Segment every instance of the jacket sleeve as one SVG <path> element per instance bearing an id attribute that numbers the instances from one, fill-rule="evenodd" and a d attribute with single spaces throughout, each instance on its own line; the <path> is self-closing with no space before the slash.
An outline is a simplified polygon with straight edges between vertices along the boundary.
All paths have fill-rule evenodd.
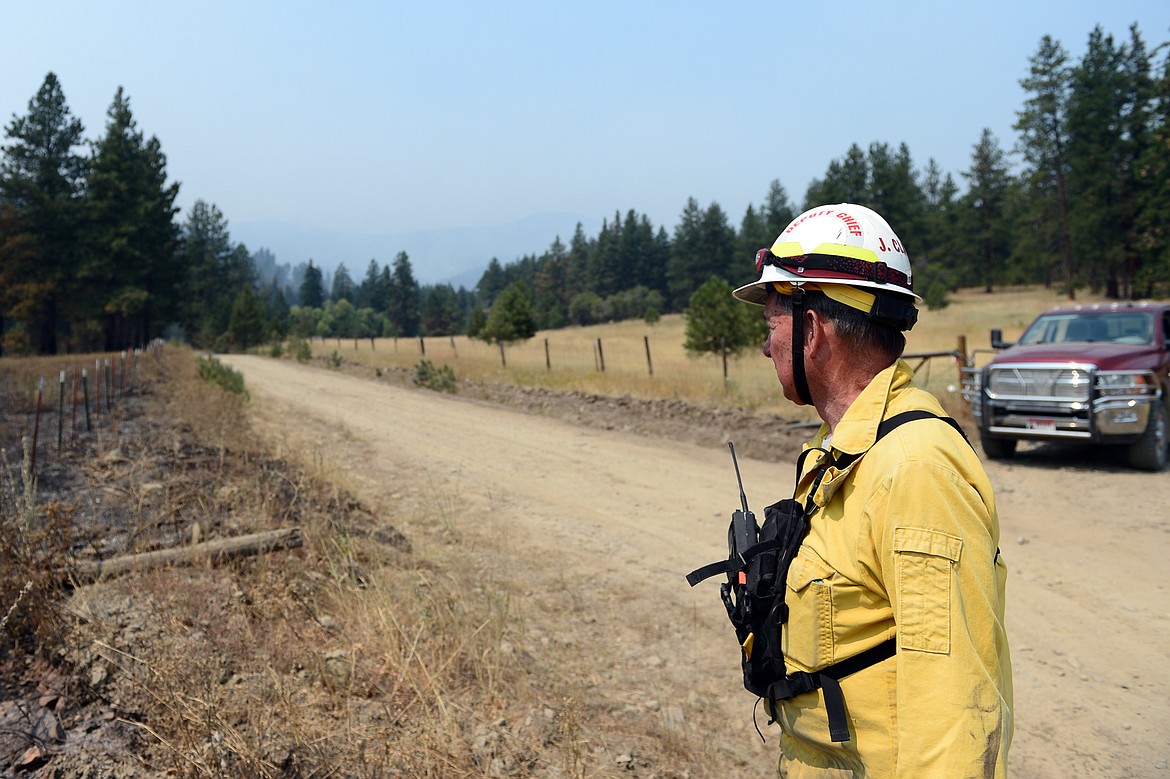
<path id="1" fill-rule="evenodd" d="M 897 631 L 896 733 L 898 777 L 1005 777 L 1006 756 L 1011 737 L 1011 681 L 1003 619 L 1003 588 L 1006 570 L 998 558 L 998 517 L 977 490 L 949 464 L 904 461 L 893 468 L 868 504 L 881 567 L 881 576 L 892 605 Z"/>

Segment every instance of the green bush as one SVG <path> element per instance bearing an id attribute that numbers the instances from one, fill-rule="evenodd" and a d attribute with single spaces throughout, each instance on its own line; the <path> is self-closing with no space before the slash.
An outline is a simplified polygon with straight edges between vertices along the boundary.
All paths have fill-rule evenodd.
<path id="1" fill-rule="evenodd" d="M 444 365 L 438 368 L 429 360 L 425 359 L 416 364 L 413 383 L 418 386 L 442 392 L 455 393 L 457 389 L 457 382 L 453 369 L 448 365 Z"/>
<path id="2" fill-rule="evenodd" d="M 335 369 L 340 367 L 344 361 L 343 356 L 338 351 L 334 350 L 331 355 L 327 359 L 328 366 Z"/>
<path id="3" fill-rule="evenodd" d="M 311 347 L 308 341 L 304 338 L 293 338 L 289 340 L 288 353 L 292 356 L 299 362 L 304 363 L 309 361 L 312 356 Z"/>
<path id="4" fill-rule="evenodd" d="M 268 352 L 269 357 L 279 359 L 283 354 L 283 347 L 280 341 L 275 341 L 270 344 Z"/>
<path id="5" fill-rule="evenodd" d="M 205 355 L 198 358 L 197 362 L 198 374 L 201 379 L 215 384 L 227 392 L 247 398 L 248 394 L 245 389 L 243 375 L 229 366 L 224 365 L 215 357 L 211 355 Z"/>
<path id="6" fill-rule="evenodd" d="M 932 311 L 945 309 L 949 305 L 948 292 L 947 288 L 944 282 L 939 279 L 935 279 L 928 286 L 923 297 L 928 309 Z"/>

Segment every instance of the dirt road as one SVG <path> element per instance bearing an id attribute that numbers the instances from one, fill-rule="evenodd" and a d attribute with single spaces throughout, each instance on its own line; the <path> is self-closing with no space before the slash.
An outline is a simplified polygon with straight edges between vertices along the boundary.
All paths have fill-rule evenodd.
<path id="1" fill-rule="evenodd" d="M 375 506 L 419 490 L 460 509 L 452 514 L 488 518 L 489 530 L 532 567 L 516 573 L 536 581 L 554 580 L 580 593 L 582 641 L 603 638 L 620 663 L 595 670 L 599 683 L 632 700 L 649 696 L 672 704 L 673 716 L 722 740 L 720 749 L 739 754 L 769 775 L 774 738 L 763 748 L 752 730 L 750 700 L 738 685 L 735 650 L 714 586 L 688 589 L 684 572 L 724 555 L 725 514 L 738 502 L 727 450 L 572 426 L 554 420 L 438 393 L 409 390 L 284 361 L 231 356 L 267 420 L 283 420 L 288 440 L 306 445 L 296 430 L 334 430 L 338 435 L 310 440 L 324 460 L 349 464 L 350 475 Z M 999 501 L 1003 549 L 1010 570 L 1008 622 L 1014 663 L 1017 711 L 1011 775 L 1022 777 L 1170 777 L 1170 572 L 1170 474 L 1136 473 L 1111 464 L 1108 454 L 1056 456 L 1026 451 L 1013 465 L 989 464 Z M 760 507 L 791 489 L 791 463 L 744 459 L 740 462 L 750 501 Z"/>

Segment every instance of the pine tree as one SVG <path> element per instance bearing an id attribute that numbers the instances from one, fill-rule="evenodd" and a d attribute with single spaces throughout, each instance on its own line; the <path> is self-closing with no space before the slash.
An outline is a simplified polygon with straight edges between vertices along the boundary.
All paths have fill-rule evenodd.
<path id="1" fill-rule="evenodd" d="M 39 331 L 30 334 L 29 327 L 40 321 L 43 314 L 42 308 L 46 292 L 35 271 L 40 263 L 31 235 L 21 229 L 16 209 L 9 203 L 0 201 L 0 355 L 7 353 L 26 353 L 34 350 L 33 338 Z"/>
<path id="2" fill-rule="evenodd" d="M 1045 35 L 1031 60 L 1029 76 L 1019 82 L 1028 95 L 1013 127 L 1020 135 L 1017 147 L 1025 162 L 1024 179 L 1028 195 L 1020 216 L 1025 226 L 1020 233 L 1025 245 L 1020 253 L 1036 259 L 1042 267 L 1059 267 L 1065 291 L 1070 299 L 1074 299 L 1078 273 L 1072 249 L 1069 217 L 1067 108 L 1070 80 L 1067 55 L 1060 43 Z"/>
<path id="3" fill-rule="evenodd" d="M 283 289 L 276 278 L 273 278 L 267 288 L 267 292 L 262 302 L 267 312 L 267 316 L 273 333 L 278 339 L 282 339 L 287 335 L 289 327 L 290 307 Z"/>
<path id="4" fill-rule="evenodd" d="M 865 205 L 873 201 L 870 186 L 870 168 L 865 154 L 857 144 L 853 144 L 841 160 L 834 160 L 830 162 L 824 179 L 813 179 L 806 192 L 804 210 L 820 205 L 836 203 L 853 203 Z"/>
<path id="5" fill-rule="evenodd" d="M 956 287 L 959 270 L 957 263 L 961 255 L 960 249 L 958 188 L 951 174 L 944 174 L 935 159 L 928 160 L 922 189 L 925 207 L 924 220 L 921 236 L 913 258 L 913 279 L 915 288 L 924 298 L 929 308 L 934 309 L 945 307 L 948 291 Z"/>
<path id="6" fill-rule="evenodd" d="M 1152 83 L 1149 142 L 1138 164 L 1141 193 L 1137 207 L 1135 230 L 1137 244 L 1145 250 L 1147 256 L 1137 278 L 1140 291 L 1150 297 L 1165 297 L 1170 295 L 1170 228 L 1165 215 L 1170 212 L 1170 54 L 1163 61 L 1160 74 Z"/>
<path id="7" fill-rule="evenodd" d="M 963 174 L 970 184 L 965 198 L 970 222 L 970 233 L 973 238 L 973 252 L 970 258 L 975 275 L 984 286 L 986 292 L 991 293 L 998 280 L 999 271 L 1009 251 L 1007 223 L 1004 217 L 1008 196 L 1009 176 L 1004 154 L 990 129 L 985 128 L 973 151 L 971 168 Z"/>
<path id="8" fill-rule="evenodd" d="M 502 265 L 496 257 L 492 257 L 488 265 L 475 288 L 478 296 L 483 305 L 490 307 L 497 297 L 507 285 Z"/>
<path id="9" fill-rule="evenodd" d="M 558 236 L 543 256 L 533 284 L 534 313 L 540 328 L 551 329 L 563 327 L 566 322 L 570 289 L 567 283 L 567 250 Z"/>
<path id="10" fill-rule="evenodd" d="M 1140 199 L 1138 162 L 1149 142 L 1147 122 L 1151 90 L 1148 56 L 1135 27 L 1130 44 L 1118 46 L 1099 26 L 1090 34 L 1087 50 L 1080 63 L 1072 69 L 1068 111 L 1070 186 L 1077 194 L 1071 210 L 1072 244 L 1079 251 L 1091 251 L 1095 261 L 1087 266 L 1089 284 L 1096 288 L 1104 287 L 1107 297 L 1130 297 L 1139 254 L 1133 242 L 1137 203 Z"/>
<path id="11" fill-rule="evenodd" d="M 566 298 L 571 299 L 575 294 L 593 289 L 592 281 L 589 275 L 589 269 L 591 261 L 590 256 L 593 250 L 593 243 L 585 235 L 582 224 L 578 222 L 569 246 L 568 255 L 566 259 Z"/>
<path id="12" fill-rule="evenodd" d="M 182 228 L 178 259 L 185 272 L 185 279 L 182 285 L 183 295 L 179 315 L 183 327 L 199 343 L 208 347 L 227 330 L 232 306 L 243 284 L 250 281 L 248 270 L 252 258 L 245 259 L 238 256 L 238 247 L 232 247 L 227 220 L 215 205 L 198 199 L 192 207 Z"/>
<path id="13" fill-rule="evenodd" d="M 432 286 L 421 289 L 422 304 L 421 325 L 423 334 L 430 336 L 438 336 L 453 335 L 460 331 L 461 319 L 458 297 L 453 287 L 448 284 Z"/>
<path id="14" fill-rule="evenodd" d="M 407 253 L 399 251 L 394 261 L 392 274 L 393 292 L 388 314 L 396 329 L 400 337 L 413 337 L 418 335 L 420 320 L 420 292 L 418 283 L 415 279 Z"/>
<path id="15" fill-rule="evenodd" d="M 257 297 L 251 283 L 244 285 L 232 304 L 227 331 L 230 344 L 235 350 L 245 351 L 251 347 L 263 342 L 268 322 L 262 303 Z"/>
<path id="16" fill-rule="evenodd" d="M 95 145 L 87 182 L 85 255 L 76 278 L 89 304 L 84 310 L 86 320 L 101 327 L 101 343 L 89 339 L 88 345 L 114 349 L 141 343 L 160 334 L 166 321 L 175 319 L 183 272 L 175 260 L 179 234 L 174 203 L 179 191 L 178 183 L 167 184 L 166 160 L 157 137 L 146 139 L 134 120 L 129 101 L 120 86 L 109 109 L 105 135 Z"/>
<path id="17" fill-rule="evenodd" d="M 767 242 L 756 248 L 770 247 L 782 231 L 794 220 L 797 215 L 782 184 L 778 179 L 771 181 L 765 201 L 761 209 L 761 216 L 764 222 L 764 232 L 766 236 Z"/>
<path id="18" fill-rule="evenodd" d="M 73 150 L 82 143 L 83 124 L 72 116 L 56 75 L 50 72 L 28 107 L 28 115 L 13 118 L 4 131 L 10 142 L 3 147 L 4 158 L 0 164 L 0 198 L 15 210 L 7 219 L 10 240 L 19 232 L 27 236 L 27 243 L 21 251 L 8 257 L 11 264 L 18 255 L 26 261 L 20 265 L 8 264 L 0 269 L 0 285 L 10 291 L 19 285 L 23 291 L 18 314 L 9 308 L 8 317 L 21 320 L 28 346 L 44 354 L 55 353 L 66 330 L 65 302 L 80 259 L 81 208 L 86 162 Z"/>
<path id="19" fill-rule="evenodd" d="M 669 296 L 674 310 L 679 310 L 685 306 L 694 292 L 714 271 L 703 251 L 702 245 L 703 214 L 697 201 L 691 196 L 687 201 L 674 232 L 671 248 L 671 252 L 666 271 Z"/>
<path id="20" fill-rule="evenodd" d="M 604 222 L 597 238 L 595 249 L 590 256 L 590 267 L 591 288 L 602 298 L 617 292 L 622 283 L 622 262 L 620 240 L 622 227 L 620 214 L 615 212 L 613 224 Z"/>
<path id="21" fill-rule="evenodd" d="M 712 276 L 693 293 L 685 313 L 686 320 L 684 348 L 691 354 L 720 353 L 724 350 L 729 354 L 738 354 L 748 348 L 762 344 L 764 336 L 764 321 L 759 308 L 745 305 L 733 298 L 731 285 L 723 279 Z"/>
<path id="22" fill-rule="evenodd" d="M 517 281 L 503 291 L 492 306 L 484 324 L 477 337 L 492 343 L 511 343 L 532 338 L 537 332 L 536 323 L 532 308 L 531 296 L 523 281 Z"/>
<path id="23" fill-rule="evenodd" d="M 358 289 L 356 296 L 356 304 L 360 307 L 368 307 L 380 313 L 385 311 L 385 303 L 381 300 L 380 279 L 380 267 L 376 260 L 371 259 L 365 276 Z"/>
<path id="24" fill-rule="evenodd" d="M 346 300 L 354 305 L 356 298 L 356 288 L 347 268 L 344 263 L 340 263 L 337 268 L 333 278 L 330 299 L 336 303 L 342 300 Z"/>
<path id="25" fill-rule="evenodd" d="M 301 307 L 305 308 L 322 309 L 325 303 L 325 293 L 322 273 L 319 267 L 314 266 L 310 258 L 298 295 Z"/>
<path id="26" fill-rule="evenodd" d="M 916 242 L 923 229 L 925 213 L 925 199 L 914 168 L 908 146 L 903 142 L 895 153 L 884 143 L 870 144 L 868 155 L 870 186 L 869 200 L 866 204 L 882 215 L 900 236 L 911 236 L 909 249 L 916 249 Z"/>

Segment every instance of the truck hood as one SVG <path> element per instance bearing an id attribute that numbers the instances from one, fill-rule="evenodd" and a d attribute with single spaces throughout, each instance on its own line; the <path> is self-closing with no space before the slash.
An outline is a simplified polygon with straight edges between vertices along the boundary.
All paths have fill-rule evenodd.
<path id="1" fill-rule="evenodd" d="M 1014 346 L 997 354 L 992 363 L 998 365 L 1013 363 L 1092 363 L 1102 370 L 1127 370 L 1131 369 L 1152 370 L 1159 364 L 1159 350 L 1156 346 L 1122 344 L 1110 342 L 1079 342 L 1075 343 L 1020 345 Z"/>

